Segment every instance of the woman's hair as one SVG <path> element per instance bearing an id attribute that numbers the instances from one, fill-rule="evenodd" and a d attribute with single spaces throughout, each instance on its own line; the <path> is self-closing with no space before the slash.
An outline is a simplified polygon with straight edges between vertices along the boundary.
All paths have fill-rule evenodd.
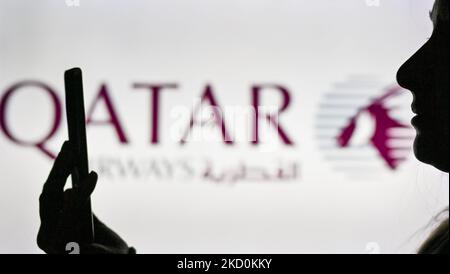
<path id="1" fill-rule="evenodd" d="M 436 14 L 438 14 L 438 18 L 439 20 L 448 21 L 449 19 L 449 1 L 447 0 L 437 0 L 437 5 L 436 7 L 439 12 Z"/>
<path id="2" fill-rule="evenodd" d="M 449 250 L 449 225 L 448 212 L 448 208 L 443 212 L 447 215 L 447 219 L 443 222 L 437 228 L 419 250 L 419 254 L 448 254 Z"/>

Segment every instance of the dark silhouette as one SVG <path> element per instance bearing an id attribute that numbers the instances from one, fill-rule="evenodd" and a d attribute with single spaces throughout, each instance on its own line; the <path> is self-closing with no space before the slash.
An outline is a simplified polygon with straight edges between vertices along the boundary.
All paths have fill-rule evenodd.
<path id="1" fill-rule="evenodd" d="M 449 173 L 449 5 L 448 0 L 436 0 L 431 16 L 434 25 L 434 29 L 431 38 L 399 69 L 397 77 L 399 84 L 412 92 L 414 98 L 411 110 L 417 115 L 413 118 L 412 123 L 417 132 L 414 147 L 414 151 L 418 160 L 431 165 L 444 172 Z M 449 223 L 447 218 L 440 226 L 420 249 L 419 253 L 448 253 Z"/>
<path id="2" fill-rule="evenodd" d="M 62 253 L 66 252 L 77 253 L 95 253 L 122 254 L 135 253 L 134 248 L 128 248 L 127 244 L 115 233 L 107 227 L 92 214 L 90 201 L 90 197 L 96 185 L 98 175 L 94 172 L 89 173 L 86 132 L 82 77 L 82 72 L 78 67 L 65 72 L 66 105 L 69 140 L 63 144 L 61 151 L 57 157 L 40 197 L 40 211 L 41 223 L 37 241 L 40 248 L 48 253 Z M 64 187 L 70 174 L 72 178 L 72 188 L 64 192 Z"/>
<path id="3" fill-rule="evenodd" d="M 399 69 L 398 76 L 399 84 L 413 93 L 414 99 L 412 109 L 417 115 L 412 122 L 417 132 L 414 148 L 416 157 L 421 161 L 431 165 L 447 173 L 449 172 L 449 43 L 448 29 L 449 9 L 448 0 L 437 0 L 431 14 L 434 25 L 433 34 L 426 44 Z M 97 175 L 92 171 L 81 185 L 83 187 L 63 191 L 65 183 L 74 166 L 73 159 L 73 153 L 70 148 L 70 144 L 66 142 L 55 161 L 40 198 L 40 210 L 41 224 L 38 235 L 38 246 L 47 253 L 66 253 L 65 248 L 67 243 L 73 239 L 80 221 L 79 216 L 79 209 L 90 196 L 94 189 L 97 181 Z M 93 244 L 80 243 L 80 253 L 116 253 L 121 254 L 134 253 L 134 249 L 129 247 L 120 237 L 97 219 L 94 214 L 94 224 L 95 236 Z M 418 253 L 448 254 L 448 239 L 449 225 L 448 220 L 441 224 L 422 247 Z"/>
<path id="4" fill-rule="evenodd" d="M 74 167 L 73 161 L 74 157 L 69 143 L 65 142 L 55 161 L 52 169 L 40 195 L 40 213 L 41 223 L 37 239 L 38 246 L 47 253 L 56 254 L 67 253 L 66 248 L 67 243 L 71 242 L 78 237 L 80 221 L 80 209 L 90 197 L 96 185 L 98 175 L 94 172 L 89 173 L 86 179 L 81 183 L 81 187 L 69 189 L 64 192 L 64 187 L 67 179 Z M 134 248 L 129 248 L 125 241 L 119 236 L 105 225 L 94 215 L 93 220 L 95 235 L 93 243 L 78 243 L 80 248 L 80 253 L 97 253 L 122 254 L 135 253 Z"/>

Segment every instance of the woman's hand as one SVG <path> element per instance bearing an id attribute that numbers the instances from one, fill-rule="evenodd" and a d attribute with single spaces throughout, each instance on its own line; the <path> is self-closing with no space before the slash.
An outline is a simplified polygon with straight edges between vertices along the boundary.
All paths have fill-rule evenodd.
<path id="1" fill-rule="evenodd" d="M 77 238 L 76 237 L 79 226 L 79 209 L 89 198 L 95 188 L 98 178 L 96 172 L 91 172 L 82 184 L 80 188 L 63 190 L 67 180 L 74 167 L 72 154 L 69 143 L 65 142 L 55 161 L 52 169 L 44 186 L 39 200 L 40 204 L 40 215 L 41 223 L 37 238 L 37 243 L 40 248 L 47 253 L 60 254 L 67 253 L 66 248 L 67 244 Z M 134 248 L 129 248 L 125 241 L 118 235 L 104 224 L 94 215 L 93 219 L 94 229 L 94 243 L 78 243 L 81 253 L 125 254 L 135 253 Z"/>

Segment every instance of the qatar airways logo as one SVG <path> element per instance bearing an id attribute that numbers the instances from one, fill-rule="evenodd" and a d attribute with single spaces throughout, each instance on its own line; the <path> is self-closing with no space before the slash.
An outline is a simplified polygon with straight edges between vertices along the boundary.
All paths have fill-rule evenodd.
<path id="1" fill-rule="evenodd" d="M 244 140 L 253 146 L 259 146 L 264 145 L 263 130 L 272 131 L 272 138 L 275 134 L 283 146 L 293 146 L 294 142 L 288 133 L 286 126 L 282 125 L 279 117 L 290 107 L 291 101 L 290 91 L 284 86 L 277 84 L 259 84 L 251 85 L 249 89 L 247 107 L 225 107 L 220 104 L 212 84 L 206 84 L 200 92 L 192 107 L 177 105 L 171 109 L 171 114 L 179 117 L 173 124 L 164 127 L 160 125 L 162 102 L 165 96 L 175 96 L 180 90 L 180 85 L 176 83 L 153 84 L 149 83 L 133 83 L 130 88 L 134 91 L 147 92 L 150 96 L 141 98 L 149 101 L 149 109 L 141 111 L 146 117 L 149 112 L 148 125 L 142 125 L 148 127 L 148 144 L 157 146 L 161 141 L 161 131 L 169 129 L 171 138 L 181 146 L 191 141 L 207 141 L 207 136 L 197 134 L 203 128 L 216 128 L 215 135 L 218 141 L 230 146 L 236 145 L 237 137 L 232 133 L 243 130 L 233 128 L 239 120 L 247 120 Z M 14 144 L 26 147 L 34 147 L 50 158 L 55 158 L 55 152 L 50 150 L 46 145 L 55 135 L 62 125 L 63 110 L 62 99 L 58 94 L 62 94 L 48 84 L 40 81 L 21 81 L 9 86 L 2 94 L 0 98 L 0 128 L 5 137 Z M 38 140 L 30 141 L 13 133 L 8 110 L 13 107 L 13 97 L 23 91 L 30 91 L 30 87 L 32 92 L 40 92 L 41 95 L 51 100 L 52 116 L 49 122 L 51 126 L 48 132 Z M 124 145 L 130 144 L 130 133 L 125 130 L 123 119 L 107 84 L 103 83 L 99 88 L 92 102 L 86 102 L 86 122 L 88 128 L 99 127 L 107 127 L 112 130 L 111 138 L 115 138 L 119 144 Z M 265 93 L 275 93 L 281 100 L 281 104 L 277 106 L 265 106 L 261 104 Z M 96 113 L 101 107 L 108 117 L 102 119 L 96 119 Z M 34 109 L 29 109 L 29 113 L 23 113 L 23 116 L 32 114 Z M 134 96 L 143 96 L 138 94 L 133 93 Z"/>
<path id="2" fill-rule="evenodd" d="M 118 100 L 111 91 L 114 87 L 105 82 L 93 90 L 85 86 L 86 97 L 86 116 L 89 141 L 106 149 L 102 154 L 92 155 L 90 161 L 92 168 L 98 171 L 103 178 L 122 180 L 170 181 L 204 181 L 217 183 L 256 182 L 297 182 L 302 178 L 301 145 L 297 145 L 294 137 L 303 132 L 311 132 L 314 128 L 299 128 L 301 118 L 291 96 L 294 90 L 281 83 L 255 83 L 242 90 L 226 90 L 211 83 L 204 84 L 198 90 L 194 100 L 190 96 L 178 99 L 185 89 L 180 83 L 162 83 L 138 82 L 129 84 L 129 89 L 121 92 L 127 101 Z M 403 98 L 407 93 L 395 85 L 387 87 L 366 79 L 353 79 L 334 85 L 332 89 L 324 94 L 317 108 L 314 140 L 334 171 L 363 179 L 372 178 L 398 170 L 411 154 L 415 131 L 409 126 L 408 119 L 410 98 Z M 0 92 L 0 131 L 9 143 L 25 148 L 33 148 L 49 158 L 54 158 L 56 151 L 51 149 L 50 142 L 55 139 L 55 143 L 63 142 L 58 132 L 65 124 L 62 91 L 56 90 L 51 84 L 40 81 L 19 81 L 9 85 Z M 31 140 L 26 131 L 16 131 L 15 127 L 37 128 L 33 123 L 34 102 L 21 94 L 31 94 L 42 97 L 49 102 L 50 115 L 44 127 L 47 131 L 39 138 Z M 223 104 L 223 96 L 227 92 L 234 92 L 234 104 Z M 18 100 L 26 101 L 28 108 L 18 113 L 14 111 L 18 104 Z M 136 142 L 136 134 L 145 134 L 145 144 Z M 21 125 L 17 123 L 16 116 L 31 117 Z M 99 140 L 96 129 L 102 128 L 107 130 Z M 138 109 L 131 114 L 123 111 L 131 106 Z M 129 123 L 139 130 L 126 130 Z M 106 146 L 102 144 L 106 137 L 108 142 Z M 170 115 L 174 120 L 167 122 Z M 179 103 L 168 104 L 172 100 Z"/>
<path id="3" fill-rule="evenodd" d="M 300 164 L 297 157 L 265 157 L 269 161 L 265 161 L 260 153 L 272 153 L 280 148 L 288 148 L 296 145 L 287 122 L 283 117 L 288 115 L 291 107 L 291 90 L 279 83 L 252 84 L 240 92 L 232 90 L 240 95 L 234 99 L 241 101 L 234 104 L 223 104 L 220 100 L 225 91 L 209 83 L 200 87 L 193 99 L 185 96 L 183 100 L 179 100 L 181 94 L 187 91 L 178 83 L 153 83 L 138 82 L 130 84 L 128 91 L 121 91 L 122 100 L 118 100 L 111 91 L 112 87 L 106 83 L 102 83 L 94 91 L 85 86 L 85 93 L 93 96 L 86 96 L 86 120 L 90 145 L 104 148 L 103 153 L 90 154 L 90 164 L 103 178 L 120 181 L 126 180 L 155 182 L 174 181 L 204 181 L 216 183 L 257 182 L 296 182 L 300 177 Z M 58 133 L 65 125 L 62 91 L 55 89 L 51 84 L 40 81 L 20 81 L 7 86 L 0 94 L 0 131 L 9 142 L 22 148 L 34 148 L 48 158 L 54 158 L 58 148 L 52 149 L 51 143 L 62 143 L 62 138 Z M 32 122 L 39 119 L 32 116 L 40 113 L 35 109 L 35 104 L 31 98 L 45 98 L 50 114 L 41 130 L 48 130 L 39 137 L 30 137 L 29 131 L 40 127 Z M 223 159 L 228 151 L 233 161 Z M 123 111 L 132 106 L 133 110 L 128 113 Z M 138 130 L 127 130 L 128 125 Z M 20 107 L 21 103 L 26 104 L 26 108 Z M 104 129 L 98 138 L 99 129 Z M 143 143 L 142 133 L 147 140 Z M 15 130 L 23 127 L 27 130 Z"/>
<path id="4" fill-rule="evenodd" d="M 357 78 L 343 83 L 336 84 L 331 92 L 326 93 L 319 108 L 316 124 L 317 139 L 319 146 L 326 158 L 332 165 L 336 171 L 344 172 L 356 178 L 367 178 L 388 170 L 394 171 L 400 168 L 401 164 L 407 160 L 411 154 L 415 132 L 408 122 L 408 104 L 410 100 L 404 97 L 407 93 L 400 87 L 396 85 L 389 86 L 385 88 L 378 88 L 380 85 L 367 78 Z"/>

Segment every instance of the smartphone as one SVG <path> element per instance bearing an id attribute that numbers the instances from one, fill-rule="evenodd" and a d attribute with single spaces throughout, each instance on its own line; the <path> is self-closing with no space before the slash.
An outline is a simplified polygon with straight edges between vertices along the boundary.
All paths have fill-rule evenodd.
<path id="1" fill-rule="evenodd" d="M 74 169 L 71 174 L 73 188 L 79 188 L 89 174 L 87 143 L 86 129 L 83 88 L 82 77 L 82 72 L 80 68 L 72 68 L 72 69 L 65 71 L 64 77 L 65 81 L 65 93 L 66 111 L 68 128 L 69 142 L 74 155 Z M 92 243 L 94 239 L 94 231 L 93 220 L 90 197 L 81 208 L 80 219 L 78 230 L 78 240 L 84 243 Z"/>

